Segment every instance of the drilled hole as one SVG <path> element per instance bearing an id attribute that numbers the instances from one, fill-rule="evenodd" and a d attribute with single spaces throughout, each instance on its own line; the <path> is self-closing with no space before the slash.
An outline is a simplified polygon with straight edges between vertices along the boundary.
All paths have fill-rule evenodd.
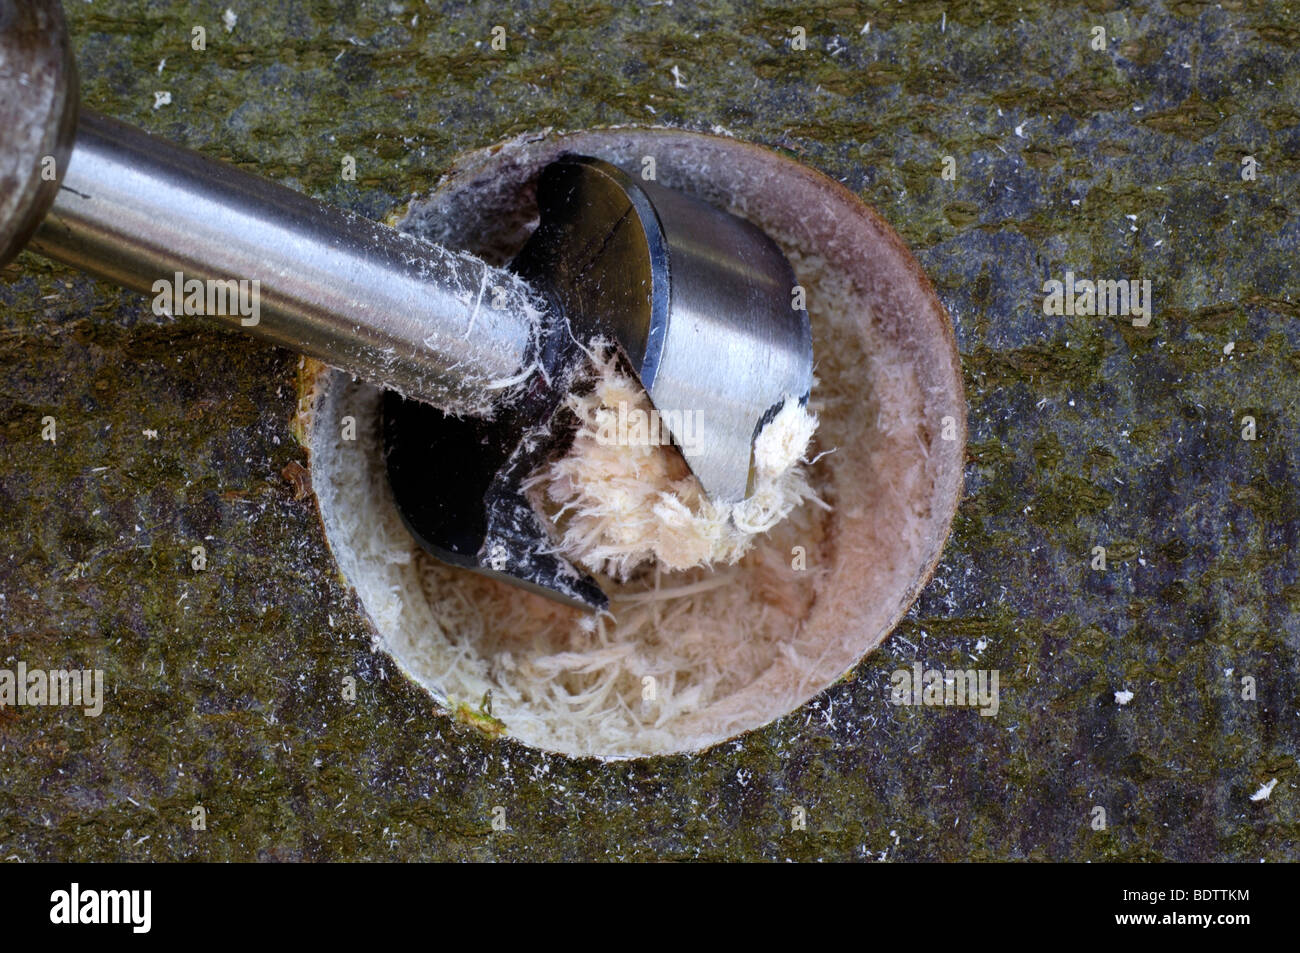
<path id="1" fill-rule="evenodd" d="M 518 589 L 436 563 L 411 540 L 393 505 L 380 455 L 378 390 L 323 369 L 307 382 L 307 434 L 315 489 L 331 550 L 375 628 L 375 642 L 451 713 L 530 745 L 570 755 L 614 758 L 699 750 L 788 714 L 831 684 L 884 638 L 924 585 L 939 555 L 960 495 L 966 409 L 950 323 L 914 260 L 891 230 L 837 183 L 773 153 L 727 139 L 665 130 L 617 130 L 522 140 L 466 156 L 436 195 L 413 206 L 403 226 L 433 239 L 503 261 L 524 242 L 534 215 L 531 184 L 541 167 L 564 150 L 599 156 L 637 175 L 652 155 L 658 179 L 752 220 L 782 245 L 808 295 L 818 382 L 812 394 L 823 418 L 815 450 L 833 449 L 812 468 L 814 489 L 834 508 L 827 514 L 807 504 L 735 568 L 631 581 L 615 594 L 615 623 L 593 629 L 588 617 Z M 355 440 L 343 440 L 345 417 L 355 418 Z M 491 691 L 491 720 L 482 701 Z"/>

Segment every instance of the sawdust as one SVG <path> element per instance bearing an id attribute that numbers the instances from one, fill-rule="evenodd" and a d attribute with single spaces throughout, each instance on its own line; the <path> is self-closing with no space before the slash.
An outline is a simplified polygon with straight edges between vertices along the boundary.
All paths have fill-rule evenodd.
<path id="1" fill-rule="evenodd" d="M 775 417 L 765 425 L 754 443 L 754 490 L 745 500 L 732 505 L 711 500 L 671 441 L 666 427 L 643 425 L 659 419 L 641 384 L 620 366 L 614 348 L 598 343 L 589 357 L 588 379 L 566 399 L 565 408 L 577 424 L 571 445 L 562 456 L 543 465 L 523 486 L 559 530 L 558 551 L 584 568 L 624 581 L 649 565 L 668 572 L 735 564 L 750 550 L 757 536 L 767 533 L 807 499 L 826 507 L 813 493 L 803 466 L 818 420 L 794 396 L 787 399 Z"/>

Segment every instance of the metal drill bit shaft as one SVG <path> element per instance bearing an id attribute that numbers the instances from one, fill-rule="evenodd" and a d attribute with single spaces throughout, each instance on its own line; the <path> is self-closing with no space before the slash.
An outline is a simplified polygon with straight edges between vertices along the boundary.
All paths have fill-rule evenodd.
<path id="1" fill-rule="evenodd" d="M 485 415 L 506 382 L 517 379 L 528 363 L 542 306 L 524 281 L 469 254 L 452 251 L 342 210 L 86 110 L 81 116 L 60 191 L 27 247 L 133 290 L 154 293 L 157 283 L 255 281 L 259 298 L 256 318 L 228 307 L 211 317 L 450 412 Z"/>

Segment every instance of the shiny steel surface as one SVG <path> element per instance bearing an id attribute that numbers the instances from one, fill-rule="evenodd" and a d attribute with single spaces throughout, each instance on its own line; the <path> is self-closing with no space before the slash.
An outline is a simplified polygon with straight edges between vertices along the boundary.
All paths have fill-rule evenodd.
<path id="1" fill-rule="evenodd" d="M 711 497 L 733 503 L 746 497 L 751 488 L 753 439 L 788 396 L 805 401 L 811 389 L 812 351 L 808 312 L 793 306 L 796 281 L 791 266 L 775 243 L 751 223 L 689 196 L 631 176 L 602 160 L 572 155 L 550 165 L 541 175 L 537 191 L 543 219 L 535 243 L 545 243 L 545 263 L 526 272 L 540 288 L 548 282 L 557 307 L 568 317 L 580 339 L 604 334 L 621 344 L 691 468 Z M 525 251 L 538 257 L 537 247 Z"/>
<path id="2" fill-rule="evenodd" d="M 537 315 L 533 292 L 519 279 L 472 256 L 446 250 L 87 111 L 82 115 L 61 191 L 30 244 L 34 250 L 124 286 L 152 294 L 157 280 L 172 282 L 178 271 L 187 279 L 259 282 L 259 320 L 237 313 L 209 316 L 407 395 L 455 412 L 486 413 L 500 390 L 491 384 L 516 377 L 528 362 Z"/>

